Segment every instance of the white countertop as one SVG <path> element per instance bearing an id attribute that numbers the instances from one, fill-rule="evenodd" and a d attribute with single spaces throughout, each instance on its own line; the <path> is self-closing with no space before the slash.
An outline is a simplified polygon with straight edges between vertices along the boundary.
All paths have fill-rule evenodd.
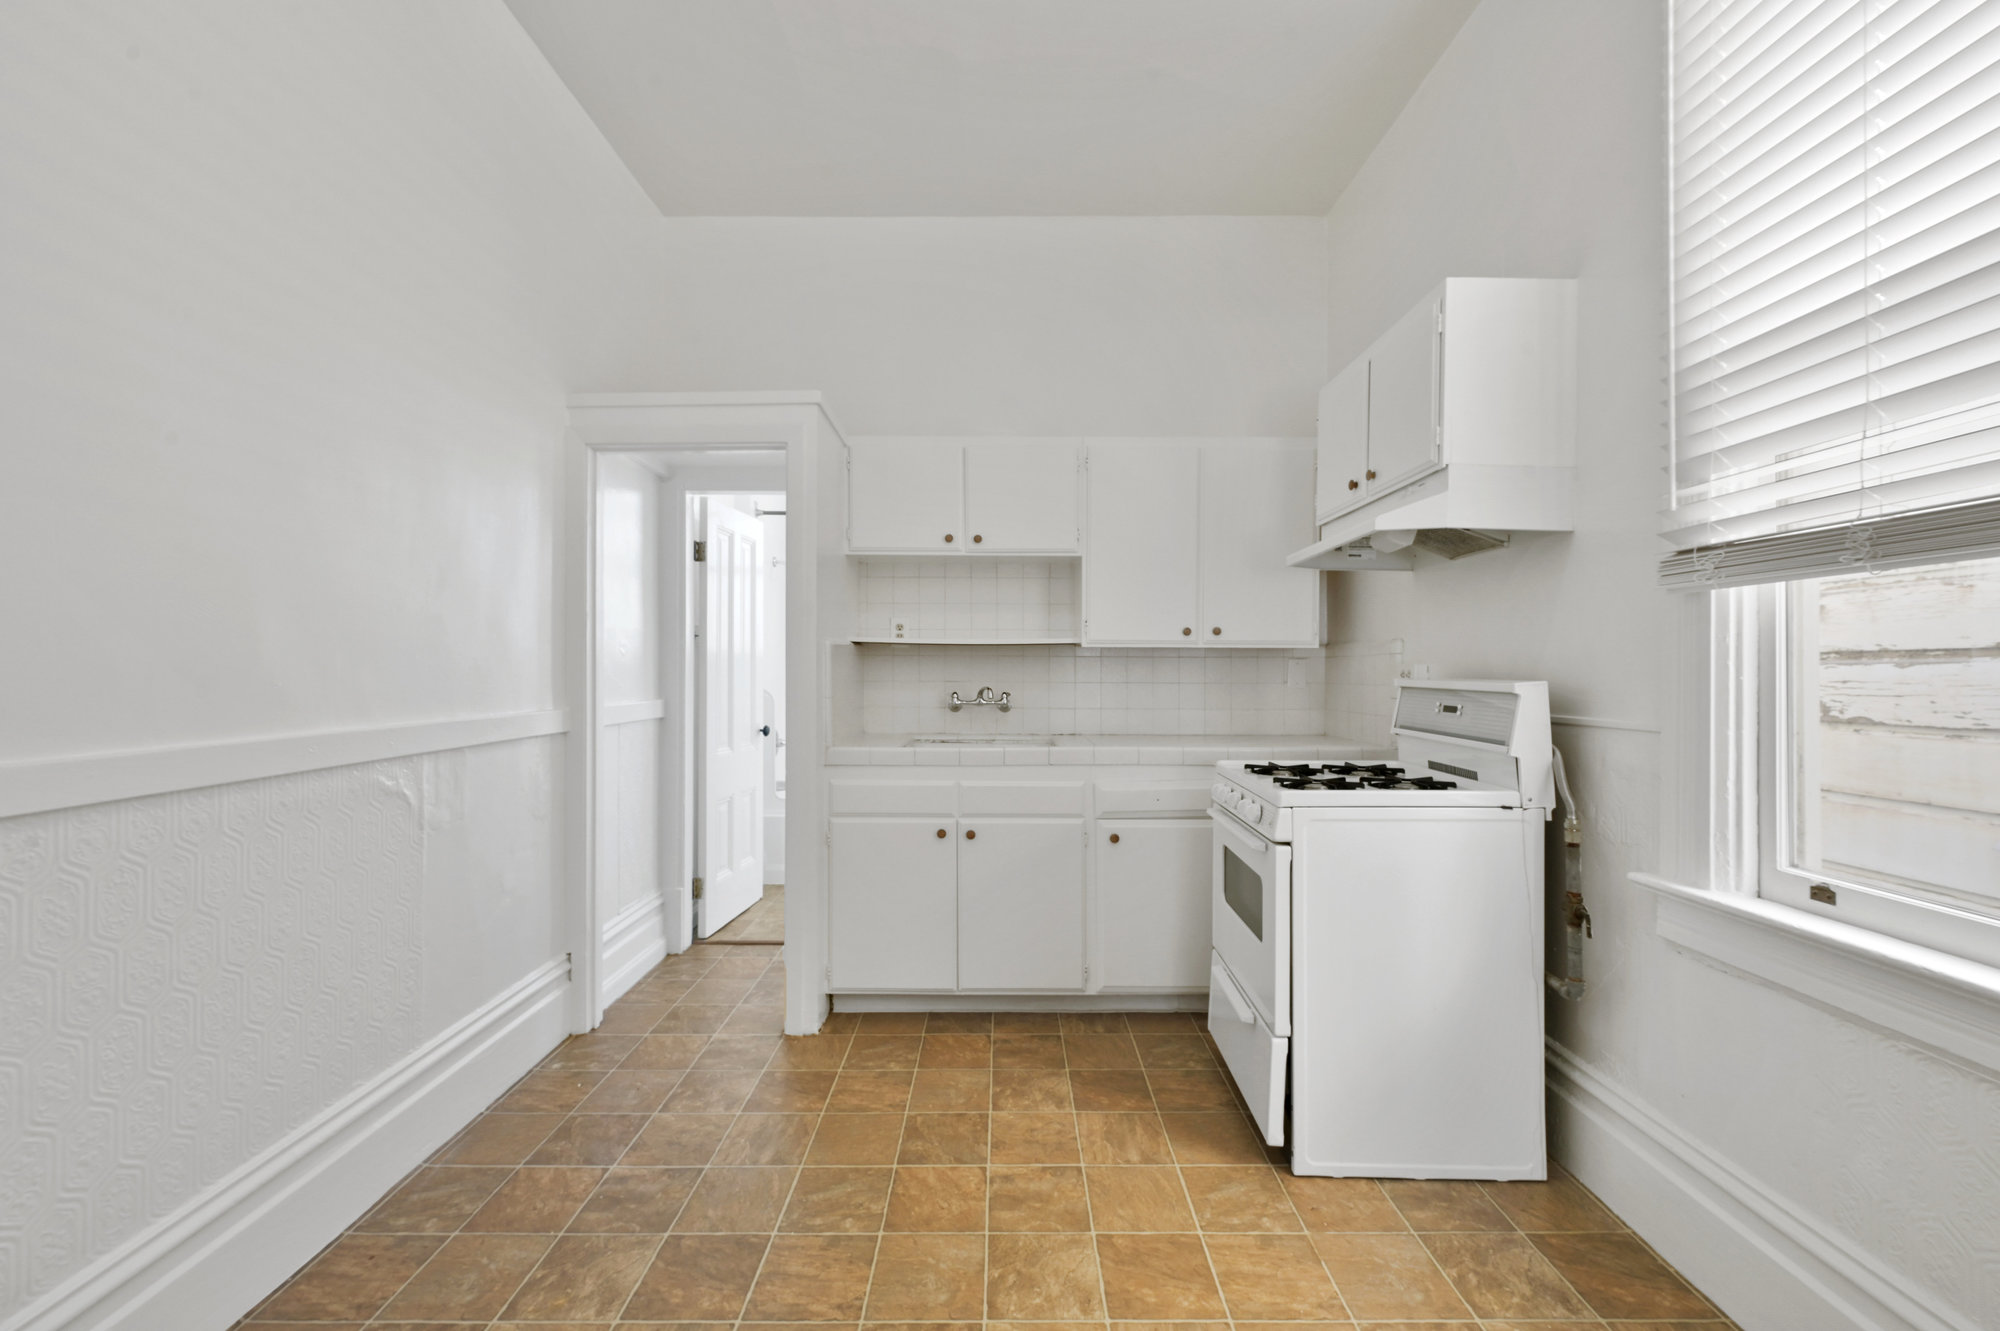
<path id="1" fill-rule="evenodd" d="M 1227 758 L 1258 759 L 1266 758 L 1327 760 L 1380 756 L 1377 748 L 1322 735 L 1306 737 L 1206 735 L 1021 735 L 961 742 L 920 742 L 909 736 L 870 736 L 855 744 L 830 746 L 825 759 L 828 766 L 959 767 L 986 766 L 1209 765 Z"/>

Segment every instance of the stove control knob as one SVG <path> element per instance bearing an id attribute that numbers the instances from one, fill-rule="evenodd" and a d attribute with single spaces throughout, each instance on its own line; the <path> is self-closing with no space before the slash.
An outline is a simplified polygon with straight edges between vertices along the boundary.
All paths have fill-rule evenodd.
<path id="1" fill-rule="evenodd" d="M 1211 797 L 1219 803 L 1226 800 L 1229 792 L 1227 786 L 1219 782 L 1211 787 Z"/>
<path id="2" fill-rule="evenodd" d="M 1253 803 L 1247 812 L 1248 821 L 1253 825 L 1262 823 L 1264 811 L 1262 807 Z"/>

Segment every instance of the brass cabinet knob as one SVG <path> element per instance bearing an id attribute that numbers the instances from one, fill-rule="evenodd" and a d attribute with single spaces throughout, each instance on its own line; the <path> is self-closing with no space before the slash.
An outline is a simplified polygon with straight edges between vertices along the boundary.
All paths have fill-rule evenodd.
<path id="1" fill-rule="evenodd" d="M 983 543 L 983 536 L 979 534 L 975 534 L 973 538 L 973 543 Z"/>
<path id="2" fill-rule="evenodd" d="M 941 828 L 936 831 L 936 836 L 941 839 L 946 838 L 948 834 L 946 829 Z"/>
<path id="3" fill-rule="evenodd" d="M 967 840 L 971 840 L 976 838 L 976 832 L 972 830 L 968 830 L 964 833 Z"/>
<path id="4" fill-rule="evenodd" d="M 1359 489 L 1359 480 L 1350 479 L 1347 483 L 1347 488 L 1351 491 Z M 946 539 L 949 540 L 948 536 Z"/>
<path id="5" fill-rule="evenodd" d="M 1182 631 L 1184 636 L 1191 636 L 1192 631 L 1190 627 L 1184 627 Z"/>
<path id="6" fill-rule="evenodd" d="M 944 543 L 952 543 L 955 538 L 953 534 L 947 534 L 943 537 Z M 1350 483 L 1350 488 L 1352 488 L 1352 483 Z"/>
<path id="7" fill-rule="evenodd" d="M 1222 632 L 1221 627 L 1217 626 L 1212 628 L 1211 631 L 1212 635 L 1219 636 Z"/>
<path id="8" fill-rule="evenodd" d="M 1377 474 L 1375 470 L 1370 469 L 1365 472 L 1366 479 L 1371 480 L 1376 479 Z"/>
<path id="9" fill-rule="evenodd" d="M 1120 840 L 1120 835 L 1114 832 L 1109 835 L 1109 841 L 1113 844 L 1118 844 Z"/>

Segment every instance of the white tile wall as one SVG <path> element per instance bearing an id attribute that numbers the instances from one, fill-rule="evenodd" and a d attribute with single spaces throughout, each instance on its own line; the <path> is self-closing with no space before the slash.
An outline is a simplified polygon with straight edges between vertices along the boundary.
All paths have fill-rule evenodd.
<path id="1" fill-rule="evenodd" d="M 1317 736 L 1326 733 L 1326 657 L 1318 650 L 1086 649 L 1073 646 L 863 645 L 859 647 L 862 729 L 870 735 L 943 733 Z M 955 689 L 968 698 L 984 685 L 1013 694 L 1013 709 L 1004 715 L 991 707 L 969 707 L 955 714 L 948 710 L 948 695 Z"/>
<path id="2" fill-rule="evenodd" d="M 957 557 L 953 558 L 858 560 L 858 636 L 928 642 L 978 640 L 1071 639 L 1079 637 L 1078 559 Z"/>
<path id="3" fill-rule="evenodd" d="M 1391 731 L 1395 685 L 1403 664 L 1404 644 L 1401 639 L 1375 643 L 1339 643 L 1326 648 L 1325 711 L 1328 735 L 1387 750 L 1393 747 Z"/>

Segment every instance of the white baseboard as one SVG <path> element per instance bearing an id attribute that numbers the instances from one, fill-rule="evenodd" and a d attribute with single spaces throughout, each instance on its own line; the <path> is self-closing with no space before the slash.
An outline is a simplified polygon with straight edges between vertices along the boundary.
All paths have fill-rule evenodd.
<path id="1" fill-rule="evenodd" d="M 600 1003 L 608 1006 L 668 955 L 664 898 L 654 897 L 636 903 L 622 911 L 604 926 L 600 974 L 604 977 L 601 986 Z"/>
<path id="2" fill-rule="evenodd" d="M 833 1011 L 848 1012 L 972 1011 L 977 1012 L 1206 1011 L 1208 995 L 1203 991 L 1182 993 L 1017 994 L 942 993 L 936 994 L 868 993 L 835 993 L 831 995 Z"/>
<path id="3" fill-rule="evenodd" d="M 131 1331 L 228 1327 L 279 1285 L 563 1039 L 566 1032 L 567 965 L 559 959 L 544 965 L 229 1175 L 219 1184 L 1 1323 L 0 1331 Z"/>
<path id="4" fill-rule="evenodd" d="M 1977 1331 L 1978 1323 L 1955 1311 L 1733 1164 L 1681 1132 L 1649 1106 L 1550 1039 L 1547 1049 L 1552 1153 L 1746 1331 Z"/>

